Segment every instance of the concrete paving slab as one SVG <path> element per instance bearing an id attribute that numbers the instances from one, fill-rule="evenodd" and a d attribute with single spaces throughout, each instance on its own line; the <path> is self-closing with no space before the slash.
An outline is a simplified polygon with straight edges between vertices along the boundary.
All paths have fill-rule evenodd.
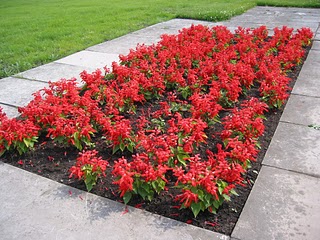
<path id="1" fill-rule="evenodd" d="M 193 24 L 196 25 L 200 24 L 211 27 L 217 25 L 222 25 L 222 22 L 215 23 L 204 21 L 191 20 L 183 19 L 175 19 L 165 22 L 157 24 L 151 26 L 124 36 L 90 47 L 86 50 L 106 53 L 119 54 L 128 54 L 130 49 L 136 49 L 137 44 L 141 44 L 150 45 L 158 43 L 161 39 L 161 35 L 166 34 L 176 34 L 183 28 L 189 27 Z"/>
<path id="2" fill-rule="evenodd" d="M 138 209 L 128 207 L 128 213 L 124 212 L 126 207 L 123 204 L 63 185 L 53 181 L 28 173 L 20 169 L 13 171 L 13 177 L 7 169 L 13 169 L 5 164 L 1 164 L 3 176 L 7 181 L 14 180 L 13 185 L 9 184 L 5 187 L 1 186 L 0 189 L 9 193 L 3 200 L 11 207 L 6 206 L 5 211 L 8 217 L 4 221 L 0 221 L 1 240 L 17 239 L 21 240 L 34 239 L 75 239 L 79 240 L 86 239 L 110 239 L 117 240 L 128 239 L 147 240 L 152 239 L 156 240 L 161 239 L 184 240 L 188 239 L 193 240 L 214 240 L 212 239 L 229 240 L 227 236 L 196 227 Z M 18 206 L 11 206 L 10 202 L 21 195 L 18 190 L 30 195 L 25 198 L 34 200 L 23 202 Z M 6 188 L 16 186 L 18 188 L 12 191 Z M 43 185 L 36 185 L 37 181 Z M 23 190 L 28 188 L 28 192 Z M 10 217 L 7 213 L 11 213 Z"/>
<path id="3" fill-rule="evenodd" d="M 315 34 L 314 40 L 316 40 L 320 41 L 320 25 L 319 23 L 319 27 L 316 33 Z"/>
<path id="4" fill-rule="evenodd" d="M 38 90 L 48 86 L 48 84 L 43 82 L 29 80 L 13 77 L 10 77 L 6 78 L 0 79 L 0 103 L 4 103 L 19 107 L 20 106 L 24 106 L 32 100 L 33 98 L 32 94 Z"/>
<path id="5" fill-rule="evenodd" d="M 268 12 L 263 14 L 258 15 L 254 15 L 245 13 L 245 14 L 234 17 L 232 20 L 236 20 L 242 22 L 248 21 L 249 18 L 251 22 L 263 23 L 274 22 L 294 23 L 292 22 L 302 22 L 306 24 L 313 23 L 317 24 L 319 22 L 319 18 L 320 14 L 316 15 L 309 15 L 306 13 L 296 13 L 290 14 L 292 13 L 274 12 L 274 14 L 270 13 L 269 15 Z"/>
<path id="6" fill-rule="evenodd" d="M 218 25 L 223 25 L 223 22 L 217 22 L 215 23 L 207 21 L 203 21 L 188 19 L 190 20 L 184 19 L 174 19 L 142 29 L 138 31 L 134 32 L 134 34 L 151 36 L 157 36 L 159 37 L 164 34 L 178 34 L 181 29 L 191 27 L 191 25 L 202 25 L 206 26 L 211 27 Z"/>
<path id="7" fill-rule="evenodd" d="M 293 124 L 285 123 L 280 122 L 276 131 L 273 137 L 269 147 L 263 160 L 263 164 L 288 170 L 302 173 L 314 176 L 320 177 L 320 163 L 319 159 L 320 153 L 320 131 L 310 127 Z"/>
<path id="8" fill-rule="evenodd" d="M 228 27 L 237 26 L 241 26 L 244 28 L 257 28 L 262 26 L 266 26 L 269 31 L 270 31 L 277 27 L 281 29 L 284 26 L 290 27 L 295 29 L 299 29 L 307 26 L 306 25 L 305 23 L 297 22 L 263 22 L 259 23 L 255 22 L 251 22 L 251 20 L 242 22 L 234 20 L 235 21 L 228 22 L 224 24 Z M 307 25 L 314 33 L 318 27 L 318 24 L 316 23 L 310 23 Z"/>
<path id="9" fill-rule="evenodd" d="M 310 50 L 307 57 L 306 63 L 309 64 L 313 64 L 311 65 L 315 68 L 320 68 L 320 51 L 316 50 Z"/>
<path id="10" fill-rule="evenodd" d="M 2 104 L 0 104 L 0 106 L 3 110 L 3 112 L 5 112 L 7 116 L 7 117 L 12 118 L 18 117 L 20 115 L 18 111 L 17 107 L 10 106 Z"/>
<path id="11" fill-rule="evenodd" d="M 243 14 L 232 18 L 224 24 L 229 27 L 240 26 L 247 28 L 256 28 L 265 24 L 269 30 L 271 30 L 276 27 L 281 27 L 285 25 L 292 28 L 296 29 L 304 27 L 309 27 L 313 32 L 317 31 L 319 24 L 320 14 L 317 9 L 307 8 L 289 8 L 263 7 L 256 7 L 249 10 Z"/>
<path id="12" fill-rule="evenodd" d="M 55 82 L 63 78 L 68 79 L 75 78 L 80 81 L 80 73 L 84 70 L 91 72 L 95 71 L 97 69 L 87 67 L 77 66 L 66 64 L 57 63 L 53 62 L 45 65 L 40 66 L 24 72 L 18 73 L 20 74 L 14 75 L 17 77 L 48 82 L 51 81 L 51 82 Z"/>
<path id="13" fill-rule="evenodd" d="M 52 190 L 56 185 L 56 183 L 49 181 L 44 181 L 36 175 L 16 168 L 10 165 L 5 164 L 0 161 L 0 173 L 1 177 L 0 192 L 1 192 L 0 197 L 0 239 L 3 239 L 1 227 L 1 223 L 7 220 L 14 214 L 18 214 L 36 199 L 40 198 L 46 191 Z"/>
<path id="14" fill-rule="evenodd" d="M 314 51 L 315 50 L 320 51 L 320 41 L 314 41 L 311 49 Z"/>
<path id="15" fill-rule="evenodd" d="M 319 221 L 320 223 L 320 191 L 317 190 L 320 188 L 320 179 L 292 172 L 270 167 L 263 166 L 261 170 L 254 186 L 232 234 L 232 237 L 243 240 L 285 240 L 318 239 L 320 234 Z"/>
<path id="16" fill-rule="evenodd" d="M 288 101 L 284 111 L 281 117 L 280 121 L 284 122 L 288 122 L 307 126 L 311 124 L 316 124 L 320 125 L 320 98 L 317 98 L 306 96 L 291 94 Z"/>
<path id="17" fill-rule="evenodd" d="M 113 61 L 114 62 L 118 62 L 119 58 L 118 59 L 118 54 L 112 54 L 102 53 L 85 50 L 74 54 L 56 61 L 54 62 L 59 63 L 60 63 L 83 67 L 83 71 L 87 67 L 91 69 L 93 68 L 96 69 L 102 69 L 106 66 L 110 68 Z"/>
<path id="18" fill-rule="evenodd" d="M 200 20 L 188 19 L 181 19 L 177 18 L 155 25 L 154 25 L 157 30 L 157 28 L 168 29 L 173 29 L 177 31 L 182 29 L 183 28 L 190 27 L 193 23 L 193 25 L 197 25 L 199 24 L 204 25 L 210 27 L 217 25 L 221 25 L 224 23 L 222 22 L 213 22 Z M 149 27 L 149 28 L 153 28 L 153 26 Z M 148 28 L 144 28 L 147 29 L 149 29 Z"/>
<path id="19" fill-rule="evenodd" d="M 309 96 L 320 97 L 320 90 L 319 92 L 320 84 L 319 78 L 320 74 L 320 64 L 313 61 L 308 58 L 310 57 L 308 57 L 303 66 L 299 74 L 298 78 L 292 91 L 293 94 L 297 94 Z M 317 52 L 313 50 L 312 50 L 313 52 Z M 320 55 L 319 53 L 319 57 L 320 59 Z M 320 53 L 320 51 L 317 51 L 318 52 Z"/>
<path id="20" fill-rule="evenodd" d="M 152 45 L 153 43 L 157 43 L 160 39 L 160 37 L 156 36 L 144 36 L 132 33 L 116 39 L 99 44 L 88 48 L 87 50 L 96 52 L 112 54 L 122 54 L 124 55 L 129 53 L 130 49 L 136 49 L 137 45 L 139 44 Z"/>

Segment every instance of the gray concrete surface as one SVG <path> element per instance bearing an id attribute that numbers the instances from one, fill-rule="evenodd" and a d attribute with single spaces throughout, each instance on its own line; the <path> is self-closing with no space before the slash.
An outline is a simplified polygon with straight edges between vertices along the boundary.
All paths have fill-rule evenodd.
<path id="1" fill-rule="evenodd" d="M 311 96 L 300 95 L 292 94 L 289 99 L 287 103 L 286 107 L 281 117 L 281 121 L 304 125 L 309 126 L 307 125 L 314 124 L 319 124 L 320 126 L 320 98 L 318 98 Z M 320 56 L 320 51 L 319 53 L 319 58 Z"/>
<path id="2" fill-rule="evenodd" d="M 318 177 L 320 177 L 320 165 L 319 161 L 320 153 L 320 131 L 306 126 L 298 125 L 287 123 L 280 122 L 270 145 L 268 149 L 265 157 L 263 161 L 264 165 L 272 166 L 283 169 L 302 173 Z"/>
<path id="3" fill-rule="evenodd" d="M 301 71 L 283 116 L 263 162 L 261 171 L 231 237 L 198 228 L 136 209 L 130 208 L 128 213 L 122 214 L 125 205 L 81 191 L 21 170 L 0 162 L 0 239 L 17 239 L 21 240 L 34 239 L 175 239 L 218 239 L 247 240 L 318 239 L 320 232 L 319 224 L 320 218 L 320 184 L 319 171 L 320 167 L 319 144 L 319 130 L 307 127 L 308 124 L 319 123 L 319 84 L 320 74 L 319 69 L 320 13 L 319 9 L 256 7 L 241 15 L 224 22 L 217 23 L 180 19 L 176 19 L 157 24 L 116 39 L 102 43 L 49 64 L 0 80 L 0 105 L 10 117 L 17 117 L 17 107 L 25 105 L 31 98 L 31 93 L 45 86 L 48 81 L 56 81 L 61 78 L 79 77 L 79 73 L 83 70 L 93 71 L 118 60 L 118 54 L 125 54 L 138 43 L 152 44 L 159 40 L 162 33 L 177 33 L 181 28 L 188 27 L 192 24 L 203 24 L 209 26 L 222 24 L 234 31 L 237 26 L 252 27 L 266 25 L 271 35 L 273 28 L 285 25 L 296 28 L 309 27 L 316 33 L 314 45 Z"/>
<path id="4" fill-rule="evenodd" d="M 18 109 L 17 107 L 11 105 L 7 105 L 3 104 L 0 103 L 0 107 L 4 110 L 2 111 L 5 112 L 7 116 L 7 117 L 11 118 L 15 118 L 19 116 Z"/>
<path id="5" fill-rule="evenodd" d="M 239 220 L 231 236 L 243 240 L 268 240 L 273 239 L 277 240 L 284 239 L 313 239 L 315 240 L 319 238 L 320 206 L 320 192 L 318 191 L 320 184 L 320 179 L 302 174 L 271 167 L 264 166 L 259 173 L 257 180 L 242 212 Z"/>
<path id="6" fill-rule="evenodd" d="M 62 78 L 66 79 L 70 79 L 74 78 L 79 79 L 79 75 L 84 69 L 88 72 L 92 72 L 96 70 L 96 68 L 92 68 L 88 66 L 87 67 L 71 65 L 63 63 L 51 62 L 53 63 L 46 64 L 33 69 L 28 70 L 15 75 L 15 77 L 24 78 L 26 79 L 42 81 L 47 82 L 52 81 L 50 82 L 55 82 L 61 79 Z"/>
<path id="7" fill-rule="evenodd" d="M 15 106 L 24 106 L 28 104 L 33 98 L 32 94 L 38 90 L 43 88 L 47 86 L 47 83 L 42 82 L 38 81 L 26 81 L 25 79 L 14 77 L 10 77 L 6 78 L 0 79 L 0 103 L 3 103 Z"/>
<path id="8" fill-rule="evenodd" d="M 320 97 L 320 90 L 319 92 L 320 84 L 319 80 L 320 72 L 320 64 L 312 61 L 312 59 L 308 57 L 304 64 L 298 77 L 298 80 L 295 85 L 292 92 L 294 94 L 309 96 L 316 97 Z M 320 51 L 316 50 L 311 50 L 318 54 L 318 58 L 319 56 Z M 320 41 L 314 41 L 313 45 L 319 44 L 320 42 Z"/>
<path id="9" fill-rule="evenodd" d="M 216 240 L 227 240 L 230 238 L 221 234 L 215 233 L 141 210 L 136 208 L 128 207 L 128 213 L 125 213 L 125 208 L 123 204 L 66 186 L 50 180 L 30 173 L 0 162 L 0 174 L 3 180 L 0 189 L 1 193 L 11 193 L 9 194 L 0 194 L 0 205 L 2 209 L 0 217 L 0 240 L 27 239 L 41 239 L 52 240 L 59 239 L 63 240 L 67 239 L 71 240 L 86 239 L 108 239 L 121 240 L 125 239 L 140 240 L 158 239 L 179 240 L 207 239 Z M 12 195 L 18 197 L 12 202 Z"/>
<path id="10" fill-rule="evenodd" d="M 99 68 L 101 69 L 102 67 L 106 66 L 110 68 L 113 61 L 114 62 L 118 62 L 119 58 L 118 54 L 108 54 L 99 52 L 95 52 L 86 50 L 84 50 L 71 55 L 56 61 L 55 60 L 56 63 L 67 64 L 82 67 L 85 69 L 87 67 L 96 69 Z"/>

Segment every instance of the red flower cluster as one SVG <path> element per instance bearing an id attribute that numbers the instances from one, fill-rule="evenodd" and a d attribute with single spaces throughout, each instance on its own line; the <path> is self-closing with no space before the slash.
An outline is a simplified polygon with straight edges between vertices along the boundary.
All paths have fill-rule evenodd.
<path id="1" fill-rule="evenodd" d="M 93 151 L 84 151 L 78 154 L 81 155 L 76 159 L 76 164 L 69 169 L 70 173 L 70 178 L 75 175 L 75 177 L 79 179 L 83 179 L 86 185 L 88 191 L 91 191 L 92 187 L 96 184 L 98 177 L 102 176 L 106 177 L 105 171 L 109 163 L 101 158 L 96 156 L 99 153 L 95 150 L 91 150 Z"/>
<path id="2" fill-rule="evenodd" d="M 96 132 L 94 120 L 95 113 L 100 112 L 97 102 L 91 99 L 92 98 L 88 95 L 81 96 L 80 91 L 81 89 L 77 87 L 75 79 L 67 80 L 64 79 L 58 82 L 49 84 L 49 87 L 34 93 L 34 99 L 26 107 L 18 109 L 22 113 L 22 117 L 28 119 L 48 133 L 47 136 L 57 142 L 66 144 L 68 143 L 74 145 L 80 150 L 82 150 L 82 143 L 89 145 L 91 140 L 91 135 Z"/>
<path id="3" fill-rule="evenodd" d="M 15 119 L 9 119 L 6 114 L 2 112 L 2 108 L 0 106 L 0 156 L 2 156 L 6 151 L 10 151 L 15 149 L 21 154 L 22 154 L 33 148 L 35 142 L 37 142 L 39 132 L 40 128 L 36 126 L 29 120 L 23 121 Z"/>
<path id="4" fill-rule="evenodd" d="M 34 125 L 43 130 L 47 136 L 61 143 L 74 145 L 81 151 L 83 147 L 94 148 L 92 137 L 98 131 L 106 141 L 106 145 L 114 155 L 119 149 L 123 152 L 127 150 L 132 153 L 115 160 L 112 173 L 115 178 L 114 184 L 118 185 L 120 194 L 126 204 L 134 194 L 140 195 L 144 199 L 150 200 L 166 188 L 167 178 L 171 174 L 176 180 L 176 186 L 182 191 L 174 198 L 181 203 L 181 208 L 191 208 L 195 216 L 206 209 L 214 213 L 224 200 L 230 200 L 230 195 L 236 194 L 233 189 L 238 184 L 242 184 L 242 175 L 255 159 L 259 148 L 258 139 L 264 132 L 263 115 L 270 107 L 280 107 L 287 97 L 289 79 L 286 74 L 291 68 L 300 63 L 304 52 L 303 47 L 309 44 L 313 33 L 304 27 L 294 34 L 291 28 L 274 29 L 275 35 L 269 38 L 265 26 L 250 31 L 239 27 L 233 35 L 226 27 L 220 26 L 210 28 L 199 25 L 180 30 L 179 35 L 164 35 L 158 44 L 150 46 L 140 45 L 125 56 L 120 56 L 120 64 L 113 63 L 112 70 L 106 69 L 105 75 L 99 70 L 91 74 L 84 72 L 80 75 L 85 85 L 81 88 L 77 87 L 75 80 L 65 80 L 50 84 L 49 88 L 36 93 L 34 99 L 27 107 L 20 109 L 24 122 L 29 129 Z M 83 152 L 70 172 L 90 183 L 90 191 L 99 175 L 104 173 L 106 162 L 96 157 L 97 151 Z M 242 100 L 253 87 L 260 90 L 261 99 Z M 217 125 L 224 129 L 211 136 Z M 215 141 L 215 146 L 208 147 L 207 143 L 208 139 Z M 220 121 L 221 112 L 228 115 Z M 200 152 L 206 152 L 207 157 L 200 157 Z M 0 128 L 4 128 L 5 124 L 0 122 Z"/>

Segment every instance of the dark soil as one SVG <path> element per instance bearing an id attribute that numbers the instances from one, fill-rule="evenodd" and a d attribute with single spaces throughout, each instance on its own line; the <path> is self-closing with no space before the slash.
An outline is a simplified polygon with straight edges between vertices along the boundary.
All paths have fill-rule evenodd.
<path id="1" fill-rule="evenodd" d="M 261 148 L 256 162 L 252 162 L 252 167 L 249 169 L 244 177 L 245 181 L 245 186 L 237 186 L 236 191 L 240 196 L 233 196 L 231 202 L 225 202 L 216 214 L 212 214 L 207 211 L 199 214 L 195 220 L 191 210 L 186 209 L 180 210 L 177 207 L 177 203 L 173 201 L 174 190 L 170 190 L 159 195 L 151 202 L 144 201 L 138 197 L 131 200 L 129 205 L 135 206 L 157 214 L 191 224 L 217 232 L 230 235 L 239 217 L 241 212 L 260 170 L 262 161 L 275 131 L 282 113 L 284 107 L 278 111 L 271 110 L 266 114 L 267 120 L 265 123 L 266 128 L 263 137 L 260 138 Z M 69 177 L 69 168 L 73 166 L 78 155 L 78 151 L 74 148 L 67 148 L 59 146 L 43 136 L 39 138 L 39 143 L 35 146 L 35 150 L 23 156 L 7 153 L 2 157 L 2 161 L 53 180 L 82 190 L 86 190 L 85 186 L 83 182 Z M 92 193 L 104 197 L 120 202 L 122 201 L 117 192 L 117 186 L 111 184 L 113 180 L 109 167 L 106 178 L 99 180 L 98 184 L 93 188 Z M 106 149 L 104 144 L 98 142 L 97 141 L 96 148 L 104 159 L 110 159 L 112 155 L 110 149 Z M 291 87 L 293 86 L 302 66 L 302 64 L 294 69 L 288 76 L 292 78 Z M 252 90 L 251 95 L 258 97 L 256 92 Z M 112 157 L 115 160 L 122 155 L 117 155 Z M 171 185 L 175 182 L 172 178 Z"/>

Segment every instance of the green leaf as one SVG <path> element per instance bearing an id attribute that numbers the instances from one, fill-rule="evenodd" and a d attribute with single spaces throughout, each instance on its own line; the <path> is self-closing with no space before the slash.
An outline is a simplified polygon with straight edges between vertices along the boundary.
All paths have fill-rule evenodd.
<path id="1" fill-rule="evenodd" d="M 177 154 L 177 158 L 180 163 L 184 166 L 186 166 L 186 161 L 183 159 L 190 157 L 188 155 L 184 154 L 183 154 L 179 153 L 181 154 Z"/>
<path id="2" fill-rule="evenodd" d="M 29 139 L 25 139 L 24 137 L 23 141 L 27 148 L 28 146 L 29 148 L 30 140 Z"/>
<path id="3" fill-rule="evenodd" d="M 229 193 L 236 196 L 240 196 L 239 195 L 234 189 L 232 189 L 228 192 L 231 192 Z"/>
<path id="4" fill-rule="evenodd" d="M 188 95 L 189 95 L 188 92 L 184 91 L 180 92 L 182 93 L 182 97 L 185 99 L 187 99 Z"/>
<path id="5" fill-rule="evenodd" d="M 214 208 L 213 209 L 212 207 L 210 212 L 214 214 L 218 213 L 215 211 L 218 209 Z"/>
<path id="6" fill-rule="evenodd" d="M 80 141 L 78 141 L 80 140 L 75 138 L 74 140 L 74 144 L 77 149 L 81 151 L 82 150 L 82 146 Z"/>
<path id="7" fill-rule="evenodd" d="M 197 194 L 199 199 L 202 201 L 204 201 L 204 192 L 200 189 L 198 189 L 196 193 Z"/>
<path id="8" fill-rule="evenodd" d="M 114 154 L 120 149 L 119 145 L 114 145 L 113 148 L 112 154 Z"/>
<path id="9" fill-rule="evenodd" d="M 132 154 L 133 152 L 133 145 L 132 144 L 128 144 L 127 148 Z"/>
<path id="10" fill-rule="evenodd" d="M 6 151 L 7 150 L 2 150 L 1 152 L 0 150 L 0 158 Z"/>
<path id="11" fill-rule="evenodd" d="M 259 142 L 256 142 L 255 144 L 258 149 L 260 150 L 261 148 L 261 146 Z"/>
<path id="12" fill-rule="evenodd" d="M 149 194 L 147 190 L 144 188 L 139 188 L 138 191 L 139 195 L 145 200 L 147 195 Z"/>
<path id="13" fill-rule="evenodd" d="M 222 194 L 223 198 L 227 201 L 231 201 L 231 200 L 230 196 L 226 195 L 227 194 Z"/>
<path id="14" fill-rule="evenodd" d="M 87 175 L 85 181 L 84 181 L 88 192 L 90 192 L 95 184 L 95 182 L 93 180 L 91 175 Z"/>
<path id="15" fill-rule="evenodd" d="M 212 195 L 207 193 L 205 195 L 204 193 L 203 203 L 204 203 L 206 208 L 207 208 L 212 205 L 211 201 Z"/>
<path id="16" fill-rule="evenodd" d="M 158 194 L 164 189 L 165 185 L 165 181 L 161 180 L 163 179 L 159 179 L 157 180 L 152 182 L 151 184 L 153 188 Z"/>
<path id="17" fill-rule="evenodd" d="M 174 164 L 174 158 L 172 157 L 170 157 L 168 161 L 168 166 L 172 167 L 176 166 Z"/>
<path id="18" fill-rule="evenodd" d="M 201 204 L 200 202 L 196 203 L 194 201 L 191 205 L 191 209 L 195 217 L 197 217 L 197 216 L 199 213 L 201 209 Z"/>
<path id="19" fill-rule="evenodd" d="M 125 148 L 125 145 L 122 141 L 120 144 L 120 150 L 123 152 Z"/>
<path id="20" fill-rule="evenodd" d="M 218 209 L 220 206 L 220 202 L 216 200 L 214 202 L 213 200 L 213 205 L 215 209 Z"/>
<path id="21" fill-rule="evenodd" d="M 125 204 L 129 204 L 127 203 L 131 200 L 132 196 L 132 192 L 130 191 L 128 191 L 124 194 L 123 199 Z"/>
<path id="22" fill-rule="evenodd" d="M 88 192 L 90 192 L 92 190 L 93 186 L 91 183 L 92 182 L 89 182 L 85 181 L 86 187 Z"/>

